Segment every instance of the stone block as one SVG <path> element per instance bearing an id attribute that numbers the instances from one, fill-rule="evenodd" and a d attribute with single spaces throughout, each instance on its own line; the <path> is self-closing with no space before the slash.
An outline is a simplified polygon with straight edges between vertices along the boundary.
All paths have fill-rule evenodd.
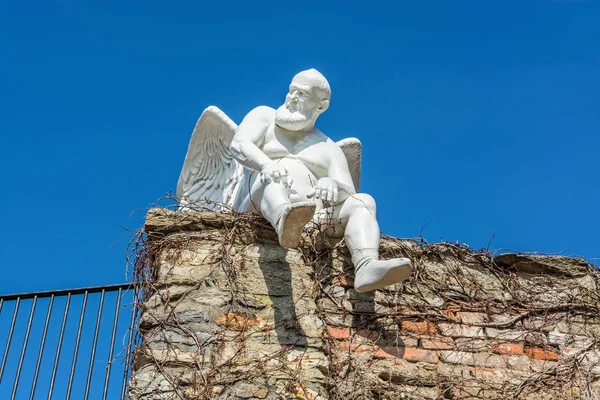
<path id="1" fill-rule="evenodd" d="M 445 378 L 442 380 L 448 381 L 454 379 L 459 379 L 464 378 L 468 379 L 471 377 L 470 372 L 473 367 L 463 366 L 463 365 L 440 362 L 437 366 L 437 373 L 440 377 Z"/>
<path id="2" fill-rule="evenodd" d="M 475 338 L 455 338 L 454 341 L 454 346 L 455 350 L 461 351 L 472 352 L 487 352 L 491 351 L 491 342 L 487 340 Z"/>
<path id="3" fill-rule="evenodd" d="M 461 337 L 474 338 L 485 338 L 484 328 L 465 325 L 442 323 L 438 324 L 441 335 L 457 338 Z"/>
<path id="4" fill-rule="evenodd" d="M 548 341 L 547 337 L 543 334 L 539 332 L 532 332 L 521 330 L 499 329 L 487 327 L 485 331 L 487 337 L 490 338 L 498 340 L 496 341 L 519 342 L 523 342 L 535 345 L 541 346 L 549 342 Z"/>
<path id="5" fill-rule="evenodd" d="M 400 359 L 384 359 L 373 361 L 370 367 L 374 374 L 384 381 L 396 384 L 403 385 L 421 386 L 432 387 L 436 386 L 437 374 L 437 369 L 435 364 L 410 362 Z"/>
<path id="6" fill-rule="evenodd" d="M 143 368 L 135 371 L 129 383 L 129 397 L 133 399 L 139 399 L 166 400 L 173 397 L 174 395 L 175 386 L 173 380 L 169 376 L 165 376 L 155 365 L 149 364 Z"/>
<path id="7" fill-rule="evenodd" d="M 245 399 L 262 399 L 266 398 L 269 393 L 268 389 L 251 383 L 246 383 L 242 382 L 242 383 L 237 384 L 235 390 L 235 394 L 236 398 Z"/>
<path id="8" fill-rule="evenodd" d="M 264 328 L 266 324 L 264 320 L 259 316 L 251 313 L 228 313 L 217 319 L 216 323 L 220 326 L 230 330 L 239 331 L 246 331 L 254 329 L 259 329 Z"/>
<path id="9" fill-rule="evenodd" d="M 533 364 L 532 360 L 528 357 L 524 355 L 507 355 L 503 357 L 507 364 L 509 369 L 513 370 L 529 372 L 531 369 Z"/>
<path id="10" fill-rule="evenodd" d="M 590 338 L 585 336 L 569 334 L 570 333 L 563 333 L 556 331 L 552 331 L 547 334 L 549 344 L 561 347 L 577 347 L 581 344 L 587 342 Z"/>
<path id="11" fill-rule="evenodd" d="M 476 399 L 497 400 L 504 399 L 502 391 L 491 385 L 487 382 L 483 382 L 475 380 L 471 377 L 471 380 L 467 380 L 455 382 L 447 382 L 444 387 L 443 398 L 446 399 L 470 399 L 474 400 Z"/>
<path id="12" fill-rule="evenodd" d="M 449 338 L 441 337 L 432 337 L 430 338 L 422 338 L 420 343 L 422 348 L 426 349 L 435 350 L 450 350 L 454 348 L 453 340 Z"/>
<path id="13" fill-rule="evenodd" d="M 497 265 L 505 268 L 517 270 L 521 272 L 532 274 L 549 274 L 561 277 L 581 277 L 589 273 L 588 264 L 585 260 L 562 256 L 548 256 L 513 254 L 503 254 L 494 258 L 494 261 Z"/>
<path id="14" fill-rule="evenodd" d="M 483 313 L 475 312 L 456 312 L 456 318 L 460 320 L 463 324 L 472 325 L 476 325 L 484 323 L 489 322 L 489 318 L 487 314 Z"/>
<path id="15" fill-rule="evenodd" d="M 438 396 L 438 392 L 437 388 L 433 387 L 415 386 L 396 384 L 390 387 L 388 382 L 390 379 L 385 379 L 379 378 L 387 384 L 383 385 L 379 385 L 374 388 L 372 392 L 376 397 L 378 399 L 391 399 L 399 395 L 402 400 L 413 400 L 436 399 Z M 385 377 L 385 374 L 381 375 Z"/>
<path id="16" fill-rule="evenodd" d="M 369 335 L 370 340 L 368 341 L 383 347 L 418 347 L 419 343 L 419 339 L 416 335 L 404 334 L 397 332 L 385 330 L 375 337 L 375 335 Z M 367 336 L 365 330 L 361 330 L 355 335 L 355 339 L 358 340 Z"/>
<path id="17" fill-rule="evenodd" d="M 474 353 L 455 351 L 438 351 L 440 360 L 446 363 L 453 364 L 473 366 L 504 369 L 508 367 L 506 360 L 501 356 L 495 354 L 483 353 Z"/>
<path id="18" fill-rule="evenodd" d="M 506 314 L 499 313 L 495 314 L 490 315 L 490 321 L 494 323 L 508 323 L 508 322 L 513 320 L 516 316 L 517 315 L 510 314 Z M 515 327 L 519 327 L 522 325 L 521 321 L 517 321 L 515 324 Z"/>
<path id="19" fill-rule="evenodd" d="M 269 262 L 281 263 L 289 265 L 305 265 L 301 252 L 296 249 L 285 249 L 276 244 L 266 243 L 254 243 L 245 246 L 236 254 L 242 257 L 248 262 L 253 265 Z"/>
<path id="20" fill-rule="evenodd" d="M 471 375 L 476 379 L 489 381 L 496 382 L 502 382 L 508 378 L 508 374 L 506 370 L 489 368 L 473 368 L 471 371 Z"/>
<path id="21" fill-rule="evenodd" d="M 451 364 L 474 365 L 476 364 L 476 353 L 472 353 L 459 351 L 439 351 L 439 356 L 441 361 Z"/>
<path id="22" fill-rule="evenodd" d="M 563 320 L 555 324 L 555 330 L 561 333 L 571 334 L 577 336 L 600 337 L 600 325 L 591 323 L 583 322 L 575 322 Z"/>
<path id="23" fill-rule="evenodd" d="M 547 360 L 530 359 L 529 368 L 530 371 L 538 373 L 554 373 L 555 371 L 554 369 L 558 362 Z"/>
<path id="24" fill-rule="evenodd" d="M 547 332 L 551 331 L 555 328 L 557 321 L 550 316 L 536 316 L 534 317 L 530 317 L 524 319 L 522 324 L 525 329 L 531 331 Z"/>

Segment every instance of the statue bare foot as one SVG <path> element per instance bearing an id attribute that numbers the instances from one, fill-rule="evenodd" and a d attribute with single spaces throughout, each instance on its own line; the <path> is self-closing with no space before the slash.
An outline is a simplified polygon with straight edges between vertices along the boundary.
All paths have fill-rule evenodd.
<path id="1" fill-rule="evenodd" d="M 287 212 L 284 213 L 277 223 L 277 232 L 280 245 L 285 248 L 292 248 L 298 246 L 304 226 L 313 218 L 316 206 L 315 206 L 314 202 L 302 202 L 300 203 L 292 204 Z"/>
<path id="2" fill-rule="evenodd" d="M 367 292 L 382 288 L 399 282 L 408 279 L 411 273 L 411 261 L 407 258 L 396 258 L 388 260 L 381 260 L 371 259 L 361 264 L 357 269 L 355 273 L 354 287 L 357 292 Z"/>

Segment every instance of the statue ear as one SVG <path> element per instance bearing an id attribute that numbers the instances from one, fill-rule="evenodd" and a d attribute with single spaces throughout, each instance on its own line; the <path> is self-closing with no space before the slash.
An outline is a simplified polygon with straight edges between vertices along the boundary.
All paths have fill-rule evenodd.
<path id="1" fill-rule="evenodd" d="M 322 113 L 328 109 L 329 105 L 329 100 L 323 100 L 321 103 L 321 104 L 318 109 L 320 112 L 321 113 Z"/>

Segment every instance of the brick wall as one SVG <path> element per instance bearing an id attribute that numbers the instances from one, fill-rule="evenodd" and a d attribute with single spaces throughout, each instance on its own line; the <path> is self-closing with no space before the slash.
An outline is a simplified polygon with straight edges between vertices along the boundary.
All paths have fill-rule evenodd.
<path id="1" fill-rule="evenodd" d="M 140 325 L 141 344 L 136 352 L 134 376 L 129 386 L 132 399 L 207 398 L 284 399 L 509 399 L 600 399 L 600 324 L 598 272 L 585 261 L 573 258 L 509 254 L 496 256 L 451 244 L 429 244 L 384 237 L 380 250 L 383 257 L 405 256 L 413 259 L 414 273 L 410 281 L 372 293 L 357 293 L 352 286 L 352 268 L 343 243 L 330 242 L 313 230 L 300 249 L 287 251 L 277 246 L 275 234 L 265 221 L 252 215 L 227 215 L 211 213 L 179 213 L 158 209 L 149 212 L 146 225 L 147 242 L 140 244 L 136 266 L 137 276 L 146 288 Z"/>

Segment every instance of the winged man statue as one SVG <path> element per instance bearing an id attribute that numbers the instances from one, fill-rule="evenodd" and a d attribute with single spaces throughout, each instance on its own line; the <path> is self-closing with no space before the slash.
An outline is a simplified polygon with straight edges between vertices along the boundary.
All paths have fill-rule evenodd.
<path id="1" fill-rule="evenodd" d="M 210 106 L 203 112 L 194 129 L 177 187 L 177 196 L 180 201 L 180 210 L 187 211 L 199 207 L 221 210 L 231 209 L 259 213 L 275 227 L 281 247 L 292 248 L 299 244 L 303 227 L 312 220 L 333 222 L 344 229 L 345 242 L 351 254 L 355 270 L 355 289 L 360 292 L 371 291 L 405 280 L 410 276 L 411 262 L 406 257 L 380 261 L 378 254 L 380 231 L 376 216 L 376 203 L 370 195 L 358 192 L 361 160 L 361 142 L 353 137 L 335 143 L 315 126 L 316 118 L 329 108 L 331 91 L 327 79 L 314 68 L 296 74 L 291 82 L 283 105 L 276 109 L 266 106 L 260 106 L 250 111 L 238 126 L 217 107 Z"/>

